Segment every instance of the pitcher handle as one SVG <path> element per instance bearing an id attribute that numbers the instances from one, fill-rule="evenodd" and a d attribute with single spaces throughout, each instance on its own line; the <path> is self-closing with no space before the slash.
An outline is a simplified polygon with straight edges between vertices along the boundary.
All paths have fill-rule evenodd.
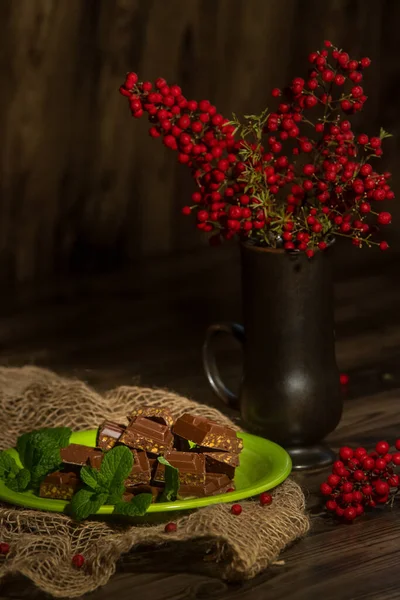
<path id="1" fill-rule="evenodd" d="M 243 345 L 245 338 L 244 329 L 242 325 L 235 323 L 219 323 L 211 326 L 207 329 L 202 351 L 203 361 L 203 365 L 206 376 L 213 390 L 222 401 L 233 408 L 239 409 L 239 396 L 226 387 L 222 380 L 216 363 L 216 359 L 212 344 L 214 337 L 223 334 L 232 336 Z"/>

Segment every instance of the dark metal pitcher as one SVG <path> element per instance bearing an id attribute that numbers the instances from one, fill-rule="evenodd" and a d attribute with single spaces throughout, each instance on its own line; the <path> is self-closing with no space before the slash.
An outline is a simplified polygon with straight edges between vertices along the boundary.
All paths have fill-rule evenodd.
<path id="1" fill-rule="evenodd" d="M 223 401 L 239 409 L 245 426 L 249 431 L 277 442 L 286 448 L 292 457 L 293 465 L 296 469 L 315 467 L 330 463 L 335 455 L 320 441 L 335 429 L 341 419 L 342 403 L 338 370 L 335 357 L 333 291 L 329 252 L 318 252 L 310 261 L 303 252 L 290 254 L 283 251 L 243 245 L 241 250 L 242 270 L 242 291 L 244 326 L 233 323 L 215 324 L 208 329 L 203 349 L 204 368 L 212 388 Z M 213 337 L 220 334 L 231 334 L 244 345 L 243 379 L 239 396 L 227 389 L 219 374 L 212 345 Z"/>

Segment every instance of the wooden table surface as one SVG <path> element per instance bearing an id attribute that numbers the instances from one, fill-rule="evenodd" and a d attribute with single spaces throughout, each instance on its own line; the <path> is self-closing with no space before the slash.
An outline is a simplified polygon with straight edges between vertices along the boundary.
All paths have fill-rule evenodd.
<path id="1" fill-rule="evenodd" d="M 101 391 L 122 384 L 140 383 L 159 387 L 164 386 L 224 410 L 207 386 L 202 370 L 200 349 L 206 326 L 215 321 L 240 319 L 239 268 L 236 251 L 228 248 L 216 251 L 207 249 L 175 258 L 153 261 L 130 272 L 79 278 L 3 294 L 0 315 L 0 364 L 14 366 L 30 363 L 49 367 L 62 374 L 80 377 Z M 312 533 L 282 553 L 283 564 L 275 566 L 246 583 L 227 584 L 214 576 L 213 565 L 202 560 L 202 548 L 192 544 L 173 550 L 169 547 L 127 555 L 120 561 L 117 572 L 108 585 L 90 595 L 91 600 L 139 598 L 143 600 L 280 600 L 400 599 L 400 508 L 377 510 L 351 525 L 334 525 L 320 515 L 319 484 L 325 476 L 324 472 L 295 475 L 305 492 L 312 517 Z M 337 357 L 340 369 L 351 375 L 342 422 L 329 439 L 332 446 L 360 444 L 371 448 L 379 438 L 393 440 L 400 435 L 400 274 L 398 254 L 359 263 L 339 259 L 335 267 Z M 0 600 L 29 598 L 33 600 L 47 597 L 22 577 L 11 577 L 0 584 Z M 227 341 L 220 350 L 222 373 L 233 386 L 240 380 L 240 351 Z"/>

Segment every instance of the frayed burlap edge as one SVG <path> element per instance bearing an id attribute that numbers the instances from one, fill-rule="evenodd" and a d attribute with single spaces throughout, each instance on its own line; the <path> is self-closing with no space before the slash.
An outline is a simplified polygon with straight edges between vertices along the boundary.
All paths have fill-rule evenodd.
<path id="1" fill-rule="evenodd" d="M 305 513 L 304 495 L 296 483 L 289 479 L 273 491 L 274 501 L 269 507 L 261 507 L 257 501 L 242 501 L 243 512 L 239 517 L 231 514 L 229 504 L 213 505 L 179 518 L 177 532 L 165 534 L 163 524 L 141 526 L 121 525 L 91 520 L 78 524 L 65 515 L 21 509 L 0 504 L 0 541 L 9 542 L 11 550 L 0 566 L 0 578 L 9 573 L 20 573 L 28 577 L 40 588 L 56 597 L 78 597 L 106 584 L 115 571 L 117 562 L 121 555 L 140 545 L 158 545 L 168 542 L 207 538 L 214 551 L 213 557 L 221 566 L 221 575 L 226 581 L 251 578 L 274 562 L 286 546 L 309 531 L 309 520 Z M 62 378 L 49 371 L 32 367 L 18 369 L 0 368 L 0 428 L 2 448 L 13 446 L 20 433 L 39 427 L 68 425 L 75 430 L 95 428 L 104 417 L 126 423 L 126 415 L 140 404 L 168 406 L 175 417 L 187 411 L 206 416 L 237 428 L 229 419 L 217 410 L 197 403 L 168 391 L 126 386 L 120 387 L 101 396 L 82 382 Z M 78 571 L 70 562 L 73 554 L 84 554 L 86 561 L 84 567 Z"/>

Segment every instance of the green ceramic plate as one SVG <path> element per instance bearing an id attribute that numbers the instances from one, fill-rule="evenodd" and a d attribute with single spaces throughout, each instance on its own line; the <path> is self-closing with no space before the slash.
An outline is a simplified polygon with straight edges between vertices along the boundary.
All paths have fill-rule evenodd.
<path id="1" fill-rule="evenodd" d="M 291 459 L 285 450 L 273 442 L 247 433 L 239 433 L 238 436 L 243 439 L 244 447 L 240 457 L 240 465 L 237 469 L 235 479 L 236 491 L 203 498 L 189 499 L 149 505 L 148 513 L 160 513 L 200 508 L 212 504 L 236 501 L 250 497 L 275 487 L 286 479 L 291 471 Z M 29 491 L 21 493 L 15 492 L 9 489 L 0 480 L 0 500 L 28 508 L 57 512 L 65 512 L 68 503 L 61 500 L 40 498 Z M 70 440 L 71 443 L 77 443 L 93 447 L 95 446 L 97 430 L 90 430 L 73 433 Z M 105 515 L 112 514 L 114 506 L 110 505 L 103 505 L 96 514 Z M 18 453 L 15 449 L 7 450 L 21 466 Z"/>

